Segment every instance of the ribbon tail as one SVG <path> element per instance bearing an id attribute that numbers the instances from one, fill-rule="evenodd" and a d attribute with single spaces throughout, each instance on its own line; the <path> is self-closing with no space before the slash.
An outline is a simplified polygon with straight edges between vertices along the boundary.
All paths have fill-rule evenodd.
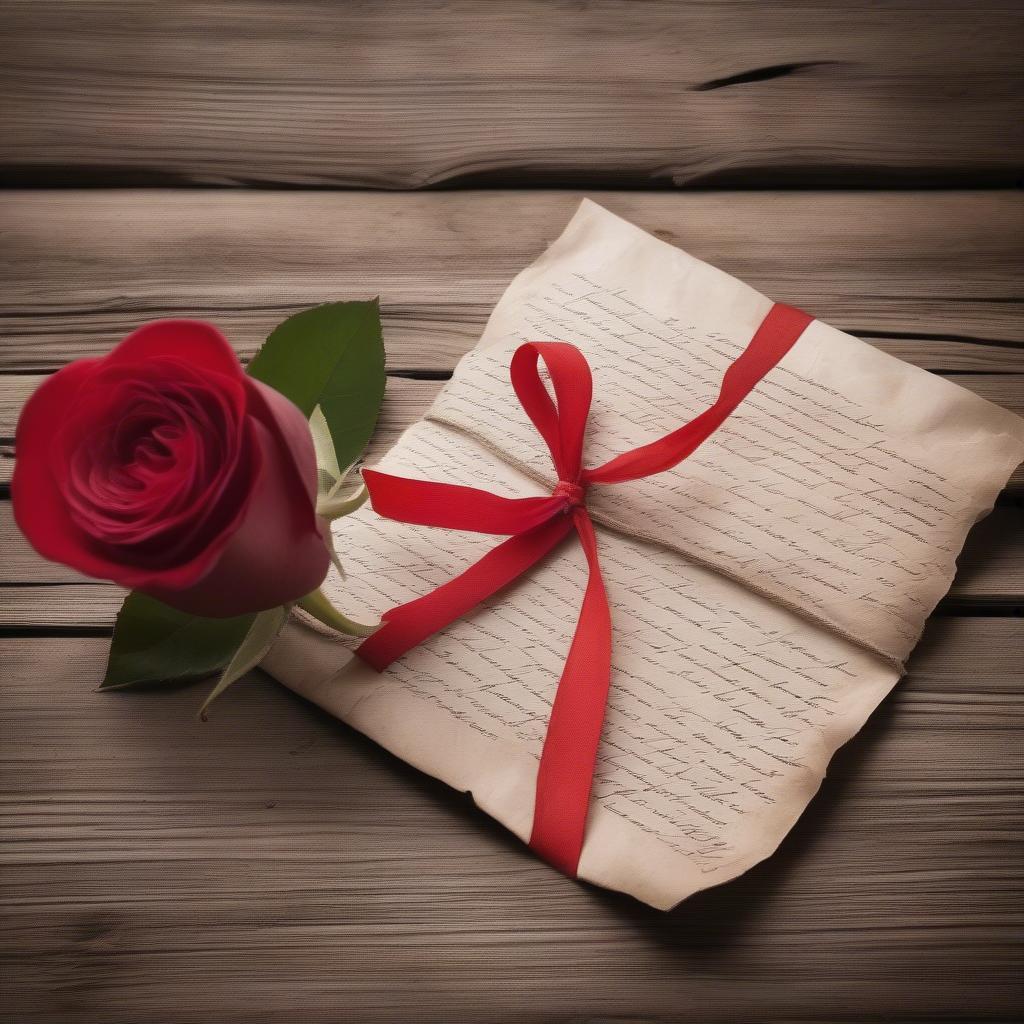
<path id="1" fill-rule="evenodd" d="M 463 573 L 426 595 L 385 612 L 381 627 L 357 648 L 355 653 L 365 662 L 378 671 L 383 671 L 386 667 L 433 634 L 446 627 L 515 579 L 541 559 L 571 531 L 573 523 L 571 516 L 557 515 L 526 532 L 513 536 L 493 549 Z"/>
<path id="2" fill-rule="evenodd" d="M 553 496 L 518 498 L 507 498 L 477 488 L 394 476 L 377 470 L 363 469 L 363 478 L 369 492 L 373 509 L 384 517 L 409 524 L 433 526 L 472 532 L 506 535 L 521 534 L 533 529 L 561 510 L 565 503 Z"/>
<path id="3" fill-rule="evenodd" d="M 611 672 L 611 629 L 610 612 L 599 562 L 595 532 L 585 509 L 577 508 L 572 516 L 589 566 L 589 577 L 574 637 L 555 695 L 538 770 L 533 827 L 529 846 L 540 856 L 567 875 L 575 878 L 582 848 L 597 754 L 604 722 Z"/>
<path id="4" fill-rule="evenodd" d="M 707 440 L 794 345 L 813 320 L 811 316 L 796 308 L 776 303 L 759 326 L 749 344 L 724 373 L 718 397 L 711 407 L 675 431 L 647 445 L 620 455 L 599 467 L 583 474 L 587 483 L 617 483 L 655 474 L 670 469 L 688 457 Z"/>

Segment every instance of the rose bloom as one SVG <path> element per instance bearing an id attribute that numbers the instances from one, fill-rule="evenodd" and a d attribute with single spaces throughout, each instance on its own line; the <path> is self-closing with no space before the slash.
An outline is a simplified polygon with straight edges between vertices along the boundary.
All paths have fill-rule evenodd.
<path id="1" fill-rule="evenodd" d="M 296 600 L 320 586 L 330 563 L 324 524 L 316 515 L 317 468 L 311 434 L 304 414 L 281 394 L 245 374 L 230 345 L 212 325 L 188 320 L 165 320 L 141 327 L 104 358 L 75 361 L 47 379 L 27 402 L 17 426 L 12 498 L 17 524 L 39 554 L 91 575 L 142 591 L 182 611 L 203 616 L 226 617 L 262 610 Z"/>

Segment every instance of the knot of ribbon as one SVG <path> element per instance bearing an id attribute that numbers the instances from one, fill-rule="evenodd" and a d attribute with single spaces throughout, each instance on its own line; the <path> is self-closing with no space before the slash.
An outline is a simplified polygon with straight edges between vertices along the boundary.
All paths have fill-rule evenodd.
<path id="1" fill-rule="evenodd" d="M 518 347 L 509 366 L 512 385 L 521 405 L 548 447 L 558 480 L 551 496 L 510 498 L 472 487 L 411 479 L 367 469 L 363 473 L 374 510 L 382 516 L 406 523 L 505 536 L 509 537 L 458 576 L 429 593 L 383 614 L 381 627 L 358 647 L 357 656 L 379 671 L 519 577 L 575 529 L 584 553 L 589 573 L 578 620 L 553 701 L 539 762 L 530 846 L 537 854 L 568 875 L 575 878 L 583 845 L 594 771 L 606 709 L 611 670 L 612 631 L 610 611 L 601 571 L 595 532 L 585 504 L 590 485 L 622 483 L 668 470 L 689 456 L 713 433 L 798 339 L 813 318 L 790 306 L 775 303 L 745 349 L 725 371 L 715 404 L 670 434 L 589 470 L 582 465 L 584 438 L 592 396 L 591 367 L 577 347 L 561 342 L 529 342 Z M 554 402 L 538 372 L 539 359 L 547 366 Z"/>
<path id="2" fill-rule="evenodd" d="M 561 497 L 565 499 L 565 510 L 583 504 L 586 492 L 586 485 L 564 480 L 559 480 L 556 485 L 552 493 L 553 497 Z"/>

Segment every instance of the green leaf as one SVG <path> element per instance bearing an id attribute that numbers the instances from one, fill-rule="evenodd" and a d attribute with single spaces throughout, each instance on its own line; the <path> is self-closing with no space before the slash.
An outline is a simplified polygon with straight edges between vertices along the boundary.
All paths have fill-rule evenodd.
<path id="1" fill-rule="evenodd" d="M 290 606 L 283 606 L 266 610 L 257 614 L 248 632 L 218 681 L 203 703 L 199 713 L 202 719 L 206 720 L 208 708 L 227 688 L 257 665 L 262 659 L 277 637 L 289 614 Z"/>
<path id="2" fill-rule="evenodd" d="M 223 619 L 203 618 L 183 613 L 139 592 L 132 592 L 125 600 L 117 618 L 105 677 L 99 689 L 109 690 L 156 682 L 180 682 L 194 680 L 213 674 L 226 666 L 250 629 L 255 615 Z"/>
<path id="3" fill-rule="evenodd" d="M 274 330 L 247 369 L 250 375 L 283 393 L 309 417 L 319 405 L 334 445 L 335 465 L 345 468 L 356 460 L 372 434 L 384 393 L 385 379 L 379 303 L 376 299 L 369 301 L 338 302 L 317 306 L 288 318 Z"/>

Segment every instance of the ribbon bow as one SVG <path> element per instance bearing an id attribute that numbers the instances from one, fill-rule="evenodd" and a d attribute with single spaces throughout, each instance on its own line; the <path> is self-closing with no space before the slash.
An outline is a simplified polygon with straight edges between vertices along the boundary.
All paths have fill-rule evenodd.
<path id="1" fill-rule="evenodd" d="M 572 345 L 559 342 L 524 343 L 515 351 L 510 368 L 512 386 L 521 404 L 548 447 L 559 480 L 550 496 L 512 499 L 471 487 L 402 478 L 369 469 L 362 471 L 376 513 L 406 523 L 510 536 L 460 575 L 426 595 L 384 613 L 382 626 L 356 650 L 362 660 L 379 671 L 492 595 L 533 566 L 575 528 L 586 556 L 589 576 L 577 625 L 553 702 L 538 769 L 531 848 L 555 867 L 575 878 L 582 848 L 594 769 L 605 713 L 611 668 L 611 624 L 594 529 L 585 504 L 590 485 L 621 483 L 669 470 L 694 452 L 722 423 L 797 340 L 813 318 L 795 308 L 776 303 L 747 347 L 725 372 L 717 400 L 709 409 L 666 436 L 590 470 L 582 467 L 584 435 L 592 396 L 592 375 L 584 355 Z M 552 401 L 538 373 L 538 358 L 547 366 L 556 402 Z"/>

